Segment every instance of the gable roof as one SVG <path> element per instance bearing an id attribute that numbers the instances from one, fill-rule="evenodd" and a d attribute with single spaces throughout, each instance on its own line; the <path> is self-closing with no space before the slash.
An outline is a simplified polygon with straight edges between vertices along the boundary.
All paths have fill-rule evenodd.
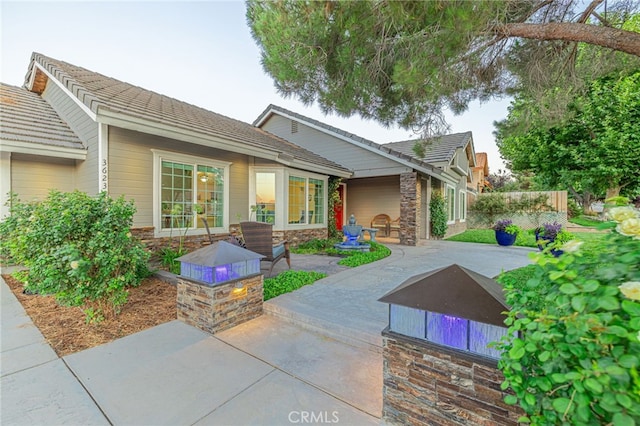
<path id="1" fill-rule="evenodd" d="M 300 114 L 272 104 L 267 107 L 253 123 L 254 126 L 262 126 L 272 115 L 277 114 L 294 119 L 300 122 L 332 135 L 342 140 L 352 144 L 377 153 L 386 157 L 394 160 L 402 164 L 421 171 L 426 174 L 442 179 L 442 171 L 431 164 L 418 158 L 411 152 L 404 152 L 394 149 L 388 144 L 382 145 L 362 137 Z"/>
<path id="2" fill-rule="evenodd" d="M 453 158 L 457 150 L 466 147 L 472 137 L 472 132 L 458 133 L 429 138 L 425 147 L 425 154 L 422 159 L 426 162 L 431 163 L 440 163 L 444 162 L 449 163 Z M 421 141 L 421 139 L 415 139 L 385 144 L 395 150 L 410 155 L 416 155 L 413 151 L 413 147 L 416 143 Z"/>
<path id="3" fill-rule="evenodd" d="M 181 140 L 271 159 L 295 167 L 305 168 L 345 177 L 350 175 L 350 171 L 342 166 L 323 157 L 251 125 L 140 87 L 37 53 L 33 53 L 29 70 L 25 79 L 25 86 L 36 93 L 42 93 L 48 79 L 54 79 L 96 121 L 121 127 L 175 138 Z"/>
<path id="4" fill-rule="evenodd" d="M 39 96 L 22 88 L 0 83 L 0 145 L 4 148 L 10 147 L 12 152 L 44 154 L 62 157 L 82 159 L 86 157 L 86 150 L 81 141 L 66 123 L 62 120 L 51 106 Z"/>

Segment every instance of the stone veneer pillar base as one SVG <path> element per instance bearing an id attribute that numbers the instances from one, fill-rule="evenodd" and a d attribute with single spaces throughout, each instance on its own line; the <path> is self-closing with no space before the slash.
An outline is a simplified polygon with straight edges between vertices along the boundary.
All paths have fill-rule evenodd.
<path id="1" fill-rule="evenodd" d="M 212 286 L 195 282 L 178 276 L 177 291 L 177 319 L 211 334 L 225 330 L 262 315 L 263 311 L 263 274 L 258 275 L 218 285 Z M 243 286 L 237 289 L 239 283 Z"/>
<path id="2" fill-rule="evenodd" d="M 429 424 L 447 426 L 470 425 L 518 425 L 517 419 L 524 414 L 518 407 L 505 404 L 503 400 L 506 393 L 499 389 L 504 377 L 497 367 L 497 363 L 485 358 L 461 352 L 392 332 L 387 329 L 383 330 L 383 421 L 389 424 L 410 425 L 420 425 Z"/>

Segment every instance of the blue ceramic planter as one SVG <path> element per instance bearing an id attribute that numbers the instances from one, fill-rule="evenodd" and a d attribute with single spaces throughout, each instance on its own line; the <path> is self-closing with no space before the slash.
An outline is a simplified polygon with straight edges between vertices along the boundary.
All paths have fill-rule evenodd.
<path id="1" fill-rule="evenodd" d="M 510 246 L 514 244 L 516 240 L 517 236 L 516 234 L 511 234 L 501 230 L 495 230 L 495 235 L 497 243 L 502 246 Z"/>
<path id="2" fill-rule="evenodd" d="M 549 243 L 550 244 L 554 242 L 554 240 L 552 239 L 544 239 L 544 237 L 540 237 L 539 233 L 536 230 L 535 235 L 537 245 L 540 251 L 543 251 Z M 558 249 L 551 249 L 550 251 L 553 256 L 556 257 L 560 256 L 564 252 L 562 250 Z"/>

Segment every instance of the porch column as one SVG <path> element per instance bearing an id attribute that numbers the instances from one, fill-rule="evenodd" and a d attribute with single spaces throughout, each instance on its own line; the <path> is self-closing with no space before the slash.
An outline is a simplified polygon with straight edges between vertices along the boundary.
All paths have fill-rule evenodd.
<path id="1" fill-rule="evenodd" d="M 420 219 L 421 185 L 419 177 L 416 172 L 408 172 L 400 175 L 400 233 L 400 245 L 416 246 L 419 233 Z"/>

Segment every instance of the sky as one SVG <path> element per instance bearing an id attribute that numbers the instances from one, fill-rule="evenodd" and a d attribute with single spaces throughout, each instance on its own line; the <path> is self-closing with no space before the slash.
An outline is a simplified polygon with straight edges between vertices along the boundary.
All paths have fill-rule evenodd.
<path id="1" fill-rule="evenodd" d="M 32 51 L 37 52 L 198 106 L 251 124 L 269 104 L 274 104 L 381 144 L 420 137 L 409 130 L 385 127 L 357 116 L 346 118 L 333 115 L 325 116 L 317 105 L 306 106 L 294 98 L 283 98 L 276 90 L 272 80 L 264 71 L 260 62 L 260 52 L 250 33 L 245 16 L 245 4 L 241 1 L 111 1 L 107 2 L 55 1 L 0 1 L 0 82 L 22 87 Z M 493 122 L 506 118 L 509 100 L 498 100 L 482 104 L 474 102 L 466 113 L 459 116 L 447 115 L 452 133 L 472 131 L 476 152 L 487 152 L 492 173 L 504 168 L 493 135 Z"/>

